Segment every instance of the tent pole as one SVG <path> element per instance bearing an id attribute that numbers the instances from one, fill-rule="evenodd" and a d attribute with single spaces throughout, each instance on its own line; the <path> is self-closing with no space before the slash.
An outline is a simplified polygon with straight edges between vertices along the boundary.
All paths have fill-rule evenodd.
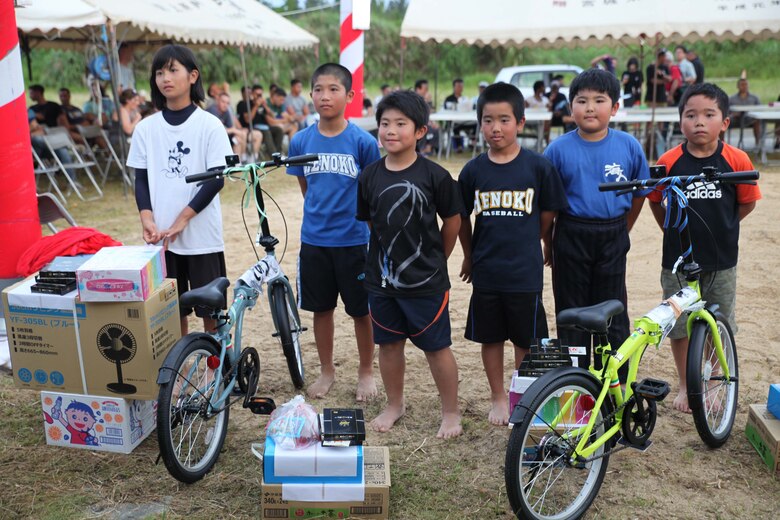
<path id="1" fill-rule="evenodd" d="M 403 89 L 404 81 L 404 61 L 406 46 L 406 39 L 403 37 L 401 37 L 400 48 L 400 60 L 399 67 L 400 71 L 399 76 L 399 87 Z"/>
<path id="2" fill-rule="evenodd" d="M 439 54 L 440 46 L 439 42 L 435 42 L 435 48 L 434 63 L 435 67 L 434 72 L 434 86 L 433 107 L 433 111 L 436 111 L 436 107 L 438 107 L 438 102 L 437 98 L 438 94 L 438 87 L 439 65 Z"/>
<path id="3" fill-rule="evenodd" d="M 254 150 L 253 135 L 253 123 L 251 120 L 248 125 L 247 145 L 247 149 L 253 151 L 250 155 L 251 162 L 255 162 L 258 155 L 259 157 L 259 150 Z M 243 85 L 248 87 L 248 79 L 246 69 L 244 45 L 242 43 L 239 47 Z M 251 113 L 251 106 L 248 97 L 244 100 L 248 111 Z M 242 96 L 244 96 L 245 89 L 242 86 Z"/>
<path id="4" fill-rule="evenodd" d="M 33 79 L 31 64 L 31 51 L 28 38 L 19 30 L 18 32 L 20 47 L 25 56 L 27 65 L 28 77 L 29 82 L 32 83 Z"/>
<path id="5" fill-rule="evenodd" d="M 108 44 L 109 57 L 108 61 L 111 79 L 111 87 L 118 119 L 117 123 L 119 132 L 119 137 L 118 141 L 119 147 L 120 168 L 122 176 L 124 197 L 127 198 L 128 192 L 128 187 L 124 181 L 129 178 L 125 169 L 126 157 L 126 140 L 121 127 L 121 119 L 119 115 L 120 103 L 117 85 L 119 66 L 118 50 L 116 38 L 116 29 L 109 19 L 106 24 L 109 33 Z M 100 102 L 102 105 L 102 96 Z"/>

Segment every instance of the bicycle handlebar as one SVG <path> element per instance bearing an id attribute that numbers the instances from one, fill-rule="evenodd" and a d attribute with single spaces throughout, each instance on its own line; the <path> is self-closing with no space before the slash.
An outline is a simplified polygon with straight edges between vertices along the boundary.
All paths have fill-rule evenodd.
<path id="1" fill-rule="evenodd" d="M 271 160 L 258 163 L 255 166 L 261 169 L 270 167 L 289 166 L 296 166 L 315 162 L 319 159 L 317 154 L 307 154 L 289 157 L 283 157 L 279 154 L 274 154 Z M 239 167 L 233 167 L 209 171 L 191 175 L 185 176 L 185 182 L 190 183 L 214 179 L 224 176 L 233 171 L 240 171 L 250 165 L 246 165 Z"/>
<path id="2" fill-rule="evenodd" d="M 598 187 L 599 191 L 619 191 L 623 190 L 632 191 L 645 189 L 654 187 L 658 185 L 668 185 L 673 182 L 684 182 L 688 183 L 698 179 L 707 182 L 715 182 L 735 184 L 736 183 L 752 183 L 759 178 L 759 173 L 756 169 L 751 171 L 729 172 L 728 173 L 706 172 L 691 176 L 665 177 L 657 179 L 651 179 L 600 183 Z"/>

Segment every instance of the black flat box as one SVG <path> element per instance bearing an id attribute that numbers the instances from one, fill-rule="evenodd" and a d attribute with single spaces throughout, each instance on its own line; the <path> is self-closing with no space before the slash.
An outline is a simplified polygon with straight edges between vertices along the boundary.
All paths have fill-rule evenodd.
<path id="1" fill-rule="evenodd" d="M 38 276 L 41 278 L 76 278 L 76 271 L 80 266 L 94 255 L 89 254 L 84 254 L 73 256 L 60 256 L 56 257 L 48 264 L 41 269 Z"/>
<path id="2" fill-rule="evenodd" d="M 71 283 L 66 284 L 54 283 L 40 283 L 33 284 L 30 288 L 31 292 L 48 294 L 63 295 L 76 290 L 77 285 L 75 280 Z"/>
<path id="3" fill-rule="evenodd" d="M 332 409 L 326 408 L 319 417 L 320 421 L 320 428 L 323 445 L 339 445 L 346 446 L 361 445 L 365 440 L 366 435 L 363 409 Z"/>

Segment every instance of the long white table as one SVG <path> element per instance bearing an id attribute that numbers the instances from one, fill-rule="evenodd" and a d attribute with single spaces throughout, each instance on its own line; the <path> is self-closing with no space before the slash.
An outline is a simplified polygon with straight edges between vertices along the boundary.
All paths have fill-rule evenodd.
<path id="1" fill-rule="evenodd" d="M 750 111 L 745 114 L 748 117 L 761 121 L 761 132 L 758 143 L 756 143 L 760 156 L 760 160 L 762 164 L 767 164 L 767 145 L 765 144 L 767 132 L 768 123 L 773 121 L 775 129 L 776 129 L 780 123 L 780 107 L 776 107 L 772 110 Z M 775 139 L 770 139 L 769 149 L 772 150 L 774 146 Z M 774 131 L 771 135 L 774 137 Z"/>

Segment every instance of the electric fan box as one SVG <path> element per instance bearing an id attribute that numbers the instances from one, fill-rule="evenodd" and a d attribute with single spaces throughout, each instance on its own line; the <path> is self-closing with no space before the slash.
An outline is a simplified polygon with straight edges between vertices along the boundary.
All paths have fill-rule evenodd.
<path id="1" fill-rule="evenodd" d="M 128 454 L 140 444 L 156 427 L 157 413 L 157 402 L 150 400 L 135 400 L 112 397 L 85 395 L 42 391 L 41 400 L 44 422 L 44 430 L 47 444 L 51 445 Z"/>
<path id="2" fill-rule="evenodd" d="M 156 382 L 159 369 L 169 350 L 181 336 L 181 331 L 176 282 L 172 279 L 168 279 L 143 302 L 87 303 L 85 317 L 79 320 L 79 335 L 85 379 L 86 394 L 105 395 L 138 399 L 156 399 L 159 387 Z"/>
<path id="3" fill-rule="evenodd" d="M 86 316 L 86 305 L 77 301 L 75 290 L 65 295 L 35 293 L 31 291 L 31 286 L 36 283 L 34 276 L 30 277 L 2 290 L 3 313 L 5 317 L 14 382 L 17 387 L 35 390 L 49 389 L 64 392 L 85 393 L 79 345 L 78 324 Z"/>
<path id="4" fill-rule="evenodd" d="M 141 246 L 126 246 L 104 247 L 78 268 L 76 274 L 78 285 L 79 297 L 82 302 L 93 302 L 146 301 L 153 292 L 162 284 L 166 274 L 166 269 L 163 248 L 160 246 L 145 245 Z"/>

